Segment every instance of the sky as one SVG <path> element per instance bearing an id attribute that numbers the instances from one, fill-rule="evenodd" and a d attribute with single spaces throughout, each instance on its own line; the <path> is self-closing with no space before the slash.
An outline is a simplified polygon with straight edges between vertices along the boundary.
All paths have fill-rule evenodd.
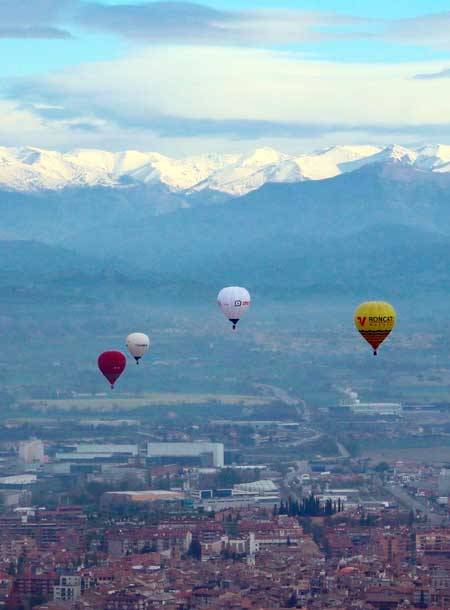
<path id="1" fill-rule="evenodd" d="M 338 144 L 401 144 L 414 147 L 427 143 L 450 143 L 450 0 L 258 0 L 209 0 L 199 3 L 137 0 L 0 0 L 0 146 L 32 146 L 62 150 L 82 148 L 153 150 L 175 156 L 212 152 L 246 152 L 256 147 L 271 146 L 292 154 Z"/>

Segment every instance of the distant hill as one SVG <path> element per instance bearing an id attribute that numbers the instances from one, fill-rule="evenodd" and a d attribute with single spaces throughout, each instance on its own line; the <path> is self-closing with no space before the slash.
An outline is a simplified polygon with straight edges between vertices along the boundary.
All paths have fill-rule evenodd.
<path id="1" fill-rule="evenodd" d="M 0 336 L 3 384 L 19 395 L 39 397 L 54 395 L 55 389 L 95 392 L 105 389 L 94 362 L 100 349 L 121 348 L 129 330 L 144 330 L 152 336 L 152 355 L 142 367 L 130 368 L 120 387 L 129 391 L 157 389 L 176 391 L 254 391 L 253 383 L 273 383 L 278 387 L 294 388 L 298 395 L 325 405 L 336 400 L 337 386 L 365 382 L 364 393 L 377 399 L 406 400 L 416 392 L 409 375 L 440 374 L 434 369 L 446 361 L 450 288 L 450 174 L 417 167 L 417 158 L 408 154 L 406 160 L 378 157 L 378 162 L 360 166 L 351 160 L 352 170 L 324 180 L 304 180 L 293 183 L 267 183 L 239 198 L 214 190 L 175 191 L 163 184 L 93 185 L 28 192 L 0 191 Z M 399 313 L 399 327 L 383 351 L 387 357 L 374 359 L 351 325 L 353 305 L 367 298 L 381 298 L 393 301 Z M 254 300 L 253 310 L 239 333 L 233 333 L 214 303 L 218 290 L 229 283 L 248 286 Z M 382 379 L 384 383 L 370 386 L 371 379 Z M 331 163 L 335 151 L 328 154 L 326 163 Z"/>
<path id="2" fill-rule="evenodd" d="M 365 288 L 370 278 L 376 278 L 381 289 L 397 281 L 392 272 L 401 273 L 408 286 L 412 278 L 432 286 L 448 260 L 447 247 L 450 230 L 450 175 L 437 175 L 394 164 L 377 164 L 329 180 L 294 184 L 269 184 L 245 196 L 214 206 L 179 210 L 171 214 L 139 220 L 130 217 L 120 224 L 104 222 L 95 232 L 83 232 L 63 241 L 85 254 L 116 253 L 141 268 L 219 284 L 230 282 L 253 283 L 287 287 L 295 293 L 302 288 L 318 289 L 322 286 Z"/>
<path id="3" fill-rule="evenodd" d="M 36 280 L 43 276 L 55 291 L 57 284 L 69 283 L 75 291 L 77 282 L 97 290 L 104 283 L 136 282 L 137 293 L 153 295 L 152 287 L 165 287 L 172 295 L 179 294 L 182 285 L 184 298 L 190 300 L 228 283 L 240 283 L 282 299 L 314 294 L 347 292 L 376 294 L 420 290 L 448 293 L 447 270 L 450 266 L 450 174 L 417 169 L 408 164 L 389 160 L 369 165 L 327 180 L 298 182 L 294 184 L 268 184 L 242 197 L 234 198 L 206 190 L 191 194 L 174 193 L 162 185 L 128 189 L 98 187 L 36 193 L 0 193 L 1 236 L 29 241 L 3 241 L 0 245 L 4 265 L 3 282 L 7 272 Z"/>

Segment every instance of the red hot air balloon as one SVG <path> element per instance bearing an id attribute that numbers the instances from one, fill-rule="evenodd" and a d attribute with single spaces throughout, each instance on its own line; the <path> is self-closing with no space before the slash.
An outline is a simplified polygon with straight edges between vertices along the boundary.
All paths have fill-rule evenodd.
<path id="1" fill-rule="evenodd" d="M 113 390 L 114 384 L 126 368 L 126 357 L 122 352 L 116 351 L 105 351 L 98 358 L 98 367 L 102 373 L 110 383 Z"/>

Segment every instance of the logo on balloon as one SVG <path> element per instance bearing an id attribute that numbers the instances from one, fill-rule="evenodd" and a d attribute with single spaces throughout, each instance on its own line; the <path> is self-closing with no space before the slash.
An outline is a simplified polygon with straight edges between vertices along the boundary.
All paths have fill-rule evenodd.
<path id="1" fill-rule="evenodd" d="M 240 300 L 235 300 L 234 305 L 236 307 L 240 307 L 242 305 L 242 301 Z"/>
<path id="2" fill-rule="evenodd" d="M 358 317 L 357 319 L 361 326 L 364 326 L 366 321 L 366 317 Z"/>

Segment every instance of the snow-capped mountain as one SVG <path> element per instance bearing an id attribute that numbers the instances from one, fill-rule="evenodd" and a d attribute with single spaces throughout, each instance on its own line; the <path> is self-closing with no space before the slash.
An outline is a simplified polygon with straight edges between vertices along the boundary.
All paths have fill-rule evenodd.
<path id="1" fill-rule="evenodd" d="M 242 195 L 259 188 L 268 182 L 300 182 L 306 180 L 321 180 L 356 170 L 365 164 L 392 162 L 406 164 L 423 171 L 450 172 L 450 145 L 429 145 L 414 149 L 394 145 L 383 148 L 369 145 L 354 146 L 335 146 L 307 154 L 295 155 L 284 154 L 271 148 L 259 148 L 248 154 L 209 154 L 180 158 L 172 158 L 156 152 L 143 152 L 135 151 L 113 152 L 91 149 L 79 149 L 64 153 L 32 147 L 16 148 L 0 147 L 0 189 L 18 191 L 60 190 L 69 187 L 101 186 L 116 187 L 144 184 L 161 184 L 176 192 L 181 191 L 193 192 L 208 189 L 226 193 L 235 196 Z"/>
<path id="2" fill-rule="evenodd" d="M 261 187 L 267 182 L 298 182 L 305 179 L 300 168 L 293 158 L 270 148 L 259 148 L 249 155 L 241 155 L 233 162 L 213 172 L 202 181 L 193 186 L 193 190 L 199 190 L 208 189 L 222 191 L 234 195 L 241 195 Z"/>
<path id="3" fill-rule="evenodd" d="M 66 153 L 28 147 L 30 148 L 0 148 L 0 186 L 10 189 L 24 191 L 46 189 L 54 190 L 72 186 L 117 186 L 128 182 L 147 183 L 163 183 L 176 190 L 183 190 L 191 187 L 204 179 L 216 170 L 235 160 L 236 156 L 228 155 L 207 155 L 182 159 L 173 159 L 158 153 L 152 152 L 127 151 L 116 153 L 92 149 L 79 149 Z"/>
<path id="4" fill-rule="evenodd" d="M 382 149 L 378 147 L 366 145 L 367 146 L 335 146 L 310 154 L 304 154 L 295 158 L 295 162 L 299 167 L 306 178 L 313 180 L 317 180 L 334 177 L 344 172 L 351 171 L 358 168 L 365 163 L 367 159 L 380 152 Z"/>

